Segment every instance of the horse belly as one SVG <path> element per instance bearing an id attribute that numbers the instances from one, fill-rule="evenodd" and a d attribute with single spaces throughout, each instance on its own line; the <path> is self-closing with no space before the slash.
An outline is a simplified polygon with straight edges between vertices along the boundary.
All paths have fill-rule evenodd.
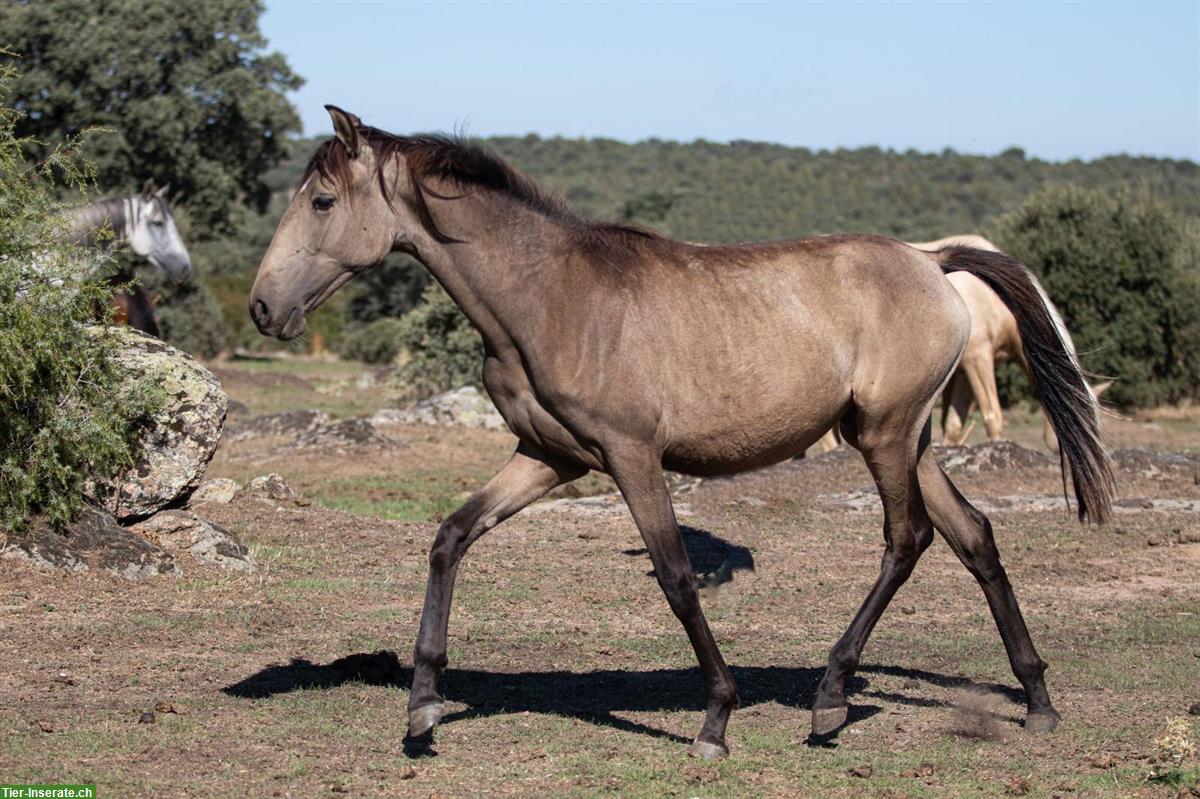
<path id="1" fill-rule="evenodd" d="M 815 443 L 846 411 L 850 404 L 849 381 L 832 368 L 825 374 L 815 373 L 810 386 L 764 386 L 751 380 L 725 391 L 711 389 L 701 401 L 684 403 L 672 413 L 668 429 L 669 440 L 664 452 L 664 465 L 672 470 L 695 475 L 717 475 L 762 467 L 796 456 Z"/>

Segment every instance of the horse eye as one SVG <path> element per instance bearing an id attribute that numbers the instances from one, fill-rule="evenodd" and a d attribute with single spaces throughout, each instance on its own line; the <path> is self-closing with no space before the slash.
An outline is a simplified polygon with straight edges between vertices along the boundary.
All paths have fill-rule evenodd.
<path id="1" fill-rule="evenodd" d="M 335 198 L 328 195 L 319 195 L 313 199 L 312 204 L 313 208 L 318 211 L 327 211 L 331 209 L 335 202 Z"/>
<path id="2" fill-rule="evenodd" d="M 162 220 L 151 220 L 150 224 L 157 227 L 161 227 L 165 225 L 165 222 Z"/>

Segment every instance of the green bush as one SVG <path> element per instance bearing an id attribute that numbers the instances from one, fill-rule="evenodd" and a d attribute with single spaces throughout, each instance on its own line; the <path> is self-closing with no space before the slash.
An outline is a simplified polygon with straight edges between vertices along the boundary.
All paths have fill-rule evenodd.
<path id="1" fill-rule="evenodd" d="M 1006 252 L 1023 261 L 1037 273 L 1062 314 L 1076 344 L 1083 367 L 1096 374 L 1118 378 L 1104 399 L 1122 407 L 1155 405 L 1200 395 L 1200 286 L 1196 278 L 1196 242 L 1164 206 L 1131 197 L 1067 186 L 1049 188 L 1031 197 L 1018 211 L 1000 220 L 993 240 Z"/>
<path id="2" fill-rule="evenodd" d="M 363 325 L 344 333 L 338 345 L 338 352 L 342 357 L 361 361 L 371 364 L 386 364 L 394 362 L 401 350 L 400 341 L 400 334 L 405 325 L 399 318 L 381 317 L 370 323 Z"/>
<path id="3" fill-rule="evenodd" d="M 402 400 L 417 400 L 464 385 L 480 386 L 483 349 L 481 337 L 438 283 L 431 283 L 424 292 L 421 305 L 400 319 L 398 338 L 402 351 L 408 356 L 401 364 L 394 379 Z"/>
<path id="4" fill-rule="evenodd" d="M 66 231 L 54 193 L 55 178 L 83 189 L 89 176 L 86 167 L 76 160 L 72 144 L 55 149 L 41 165 L 29 166 L 21 158 L 22 141 L 14 135 L 18 114 L 8 105 L 7 88 L 12 69 L 0 68 L 0 523 L 6 529 L 22 530 L 33 514 L 45 514 L 54 526 L 61 526 L 71 519 L 83 500 L 83 485 L 88 478 L 112 475 L 133 462 L 134 428 L 156 408 L 156 395 L 149 386 L 130 388 L 112 359 L 113 344 L 102 328 L 88 329 L 106 309 L 111 292 L 101 274 L 109 265 L 97 252 L 66 244 Z"/>

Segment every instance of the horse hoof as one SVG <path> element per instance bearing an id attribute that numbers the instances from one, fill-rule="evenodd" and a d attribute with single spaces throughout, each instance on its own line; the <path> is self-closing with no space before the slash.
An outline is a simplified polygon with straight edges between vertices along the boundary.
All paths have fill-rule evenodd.
<path id="1" fill-rule="evenodd" d="M 1027 732 L 1035 734 L 1053 731 L 1058 725 L 1061 719 L 1060 714 L 1051 707 L 1044 710 L 1029 713 L 1025 722 L 1024 728 Z"/>
<path id="2" fill-rule="evenodd" d="M 843 705 L 838 707 L 813 709 L 812 714 L 812 735 L 819 737 L 828 736 L 844 724 L 848 716 L 848 706 Z"/>
<path id="3" fill-rule="evenodd" d="M 436 703 L 419 707 L 409 711 L 409 717 L 408 738 L 419 738 L 431 732 L 444 713 L 444 704 Z"/>
<path id="4" fill-rule="evenodd" d="M 727 746 L 723 743 L 715 743 L 696 739 L 690 747 L 687 753 L 691 756 L 711 761 L 715 760 L 728 756 L 729 750 Z"/>

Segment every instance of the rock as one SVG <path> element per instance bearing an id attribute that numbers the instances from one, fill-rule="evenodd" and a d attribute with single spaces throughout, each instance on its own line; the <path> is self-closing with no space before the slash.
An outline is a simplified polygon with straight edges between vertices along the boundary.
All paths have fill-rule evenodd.
<path id="1" fill-rule="evenodd" d="M 1188 710 L 1189 715 L 1196 716 L 1200 716 L 1200 701 L 1191 705 Z"/>
<path id="2" fill-rule="evenodd" d="M 1200 529 L 1183 529 L 1178 532 L 1178 540 L 1180 544 L 1200 543 Z"/>
<path id="3" fill-rule="evenodd" d="M 368 418 L 351 418 L 317 425 L 297 436 L 296 445 L 308 447 L 339 447 L 349 445 L 362 445 L 387 446 L 394 443 L 391 439 L 379 433 Z"/>
<path id="4" fill-rule="evenodd" d="M 224 568 L 245 571 L 253 571 L 255 567 L 247 548 L 230 533 L 216 524 L 206 521 L 188 510 L 165 510 L 129 528 L 174 554 L 186 551 L 202 562 Z"/>
<path id="5" fill-rule="evenodd" d="M 858 778 L 867 779 L 871 777 L 873 773 L 873 768 L 869 765 L 860 765 L 847 770 L 850 775 Z"/>
<path id="6" fill-rule="evenodd" d="M 358 445 L 391 446 L 396 442 L 379 432 L 371 418 L 354 418 L 335 421 L 323 411 L 308 409 L 268 415 L 255 416 L 234 426 L 227 437 L 234 442 L 259 437 L 288 438 L 291 446 L 315 447 L 341 447 Z"/>
<path id="7" fill-rule="evenodd" d="M 138 720 L 138 724 L 152 724 L 156 723 L 156 718 L 155 713 L 151 711 L 141 713 Z"/>
<path id="8" fill-rule="evenodd" d="M 936 447 L 935 452 L 944 469 L 951 473 L 977 473 L 1011 469 L 1015 467 L 1036 468 L 1057 467 L 1057 461 L 1044 453 L 1023 447 L 1010 441 L 995 441 L 973 446 L 951 447 Z"/>
<path id="9" fill-rule="evenodd" d="M 1166 473 L 1179 473 L 1195 475 L 1200 467 L 1200 456 L 1184 452 L 1160 452 L 1145 448 L 1124 448 L 1112 451 L 1112 458 L 1117 467 L 1123 471 L 1132 472 L 1144 477 L 1154 477 Z"/>
<path id="10" fill-rule="evenodd" d="M 315 409 L 305 409 L 282 413 L 254 416 L 231 427 L 228 436 L 228 441 L 235 442 L 257 437 L 296 437 L 329 423 L 331 417 L 325 412 Z"/>
<path id="11" fill-rule="evenodd" d="M 242 497 L 276 500 L 297 500 L 298 496 L 282 476 L 277 473 L 270 474 L 253 479 L 249 482 L 237 494 Z"/>
<path id="12" fill-rule="evenodd" d="M 234 480 L 226 478 L 216 478 L 203 482 L 191 495 L 187 503 L 189 507 L 203 503 L 211 503 L 228 504 L 233 500 L 240 488 L 239 484 Z"/>
<path id="13" fill-rule="evenodd" d="M 181 574 L 172 556 L 160 547 L 120 526 L 110 513 L 86 506 L 76 519 L 59 534 L 45 520 L 35 519 L 25 534 L 7 533 L 2 556 L 28 560 L 45 567 L 69 571 L 104 570 L 128 579 L 139 580 L 158 574 Z"/>
<path id="14" fill-rule="evenodd" d="M 409 409 L 382 409 L 369 419 L 375 425 L 418 424 L 467 427 L 479 429 L 506 430 L 507 425 L 488 397 L 472 386 L 465 386 L 420 402 Z"/>
<path id="15" fill-rule="evenodd" d="M 195 488 L 200 482 L 219 441 L 229 401 L 215 376 L 188 355 L 159 340 L 126 328 L 91 328 L 96 336 L 102 330 L 116 337 L 122 345 L 116 359 L 128 372 L 152 379 L 166 394 L 166 404 L 142 433 L 140 439 L 141 452 L 135 465 L 115 481 L 98 483 L 89 490 L 103 508 L 121 520 L 148 516 Z"/>

